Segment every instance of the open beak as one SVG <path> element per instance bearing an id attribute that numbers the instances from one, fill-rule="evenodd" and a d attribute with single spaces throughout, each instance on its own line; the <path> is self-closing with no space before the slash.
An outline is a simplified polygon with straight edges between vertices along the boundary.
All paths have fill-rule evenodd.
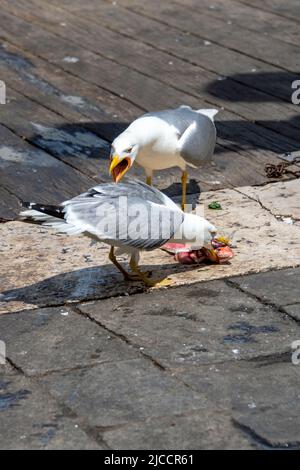
<path id="1" fill-rule="evenodd" d="M 131 167 L 132 163 L 132 162 L 130 157 L 125 157 L 120 159 L 119 156 L 115 155 L 111 157 L 111 161 L 110 165 L 109 172 L 112 176 L 115 182 L 118 183 L 129 169 Z"/>

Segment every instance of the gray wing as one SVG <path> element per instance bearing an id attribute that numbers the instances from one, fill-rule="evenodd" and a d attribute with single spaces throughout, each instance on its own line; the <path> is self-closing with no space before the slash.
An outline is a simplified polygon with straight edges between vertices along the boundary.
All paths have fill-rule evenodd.
<path id="1" fill-rule="evenodd" d="M 139 197 L 141 198 L 157 204 L 165 204 L 167 197 L 162 192 L 157 189 L 142 182 L 137 180 L 128 180 L 126 177 L 122 180 L 127 182 L 123 183 L 105 183 L 97 185 L 91 188 L 86 192 L 79 195 L 75 197 L 70 200 L 63 203 L 65 205 L 79 201 L 86 200 L 93 197 L 100 198 L 117 198 L 121 196 Z"/>
<path id="2" fill-rule="evenodd" d="M 180 154 L 185 161 L 196 167 L 200 166 L 204 163 L 210 161 L 214 152 L 216 140 L 216 130 L 214 124 L 211 119 L 204 115 L 199 114 L 195 120 L 185 131 L 179 140 L 178 146 Z"/>
<path id="3" fill-rule="evenodd" d="M 169 124 L 177 129 L 179 138 L 178 147 L 180 154 L 185 161 L 193 166 L 197 167 L 205 162 L 210 161 L 214 151 L 216 140 L 216 129 L 213 120 L 208 116 L 197 111 L 192 110 L 189 106 L 182 106 L 174 110 L 165 110 L 153 113 L 148 113 L 147 116 L 155 116 L 165 121 Z"/>
<path id="4" fill-rule="evenodd" d="M 125 245 L 145 250 L 149 250 L 160 247 L 172 237 L 183 221 L 184 213 L 162 193 L 156 189 L 148 186 L 141 182 L 132 181 L 127 183 L 115 184 L 110 183 L 96 186 L 92 188 L 87 192 L 63 203 L 66 223 L 72 226 L 80 228 L 82 232 L 87 232 L 112 245 L 119 246 Z"/>

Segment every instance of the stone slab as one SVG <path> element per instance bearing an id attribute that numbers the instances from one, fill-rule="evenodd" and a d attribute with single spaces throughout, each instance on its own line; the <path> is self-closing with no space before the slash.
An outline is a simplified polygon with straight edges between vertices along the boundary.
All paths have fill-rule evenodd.
<path id="1" fill-rule="evenodd" d="M 59 370 L 93 365 L 105 362 L 111 362 L 132 359 L 139 356 L 131 346 L 110 334 L 102 328 L 85 317 L 72 311 L 71 308 L 60 307 L 40 309 L 16 314 L 0 316 L 0 337 L 6 344 L 6 353 L 16 366 L 21 369 L 28 375 L 37 375 Z"/>
<path id="2" fill-rule="evenodd" d="M 264 186 L 265 187 L 251 187 L 241 188 L 242 191 L 249 196 L 253 197 L 259 201 L 265 207 L 277 217 L 293 218 L 296 222 L 300 222 L 300 207 L 299 200 L 300 182 L 298 178 L 287 182 L 279 182 Z"/>
<path id="3" fill-rule="evenodd" d="M 220 409 L 242 412 L 250 411 L 255 409 L 263 411 L 268 405 L 275 408 L 289 402 L 295 402 L 295 411 L 299 404 L 297 400 L 300 375 L 300 367 L 292 363 L 292 348 L 288 353 L 270 355 L 266 357 L 261 356 L 253 360 L 235 361 L 227 361 L 222 363 L 211 365 L 194 366 L 189 368 L 173 369 L 174 375 L 179 378 L 190 387 L 201 395 L 207 396 Z"/>
<path id="4" fill-rule="evenodd" d="M 2 372 L 2 366 L 0 366 L 0 409 L 1 419 L 0 442 L 0 449 L 4 450 L 17 449 L 43 450 L 66 449 L 74 450 L 79 449 L 95 449 L 99 450 L 106 447 L 96 442 L 83 431 L 77 418 L 69 416 L 44 390 L 24 377 L 17 375 L 8 375 Z"/>
<path id="5" fill-rule="evenodd" d="M 146 418 L 182 414 L 206 407 L 208 401 L 206 397 L 197 394 L 143 357 L 143 359 L 114 363 L 109 363 L 98 365 L 90 369 L 51 374 L 40 379 L 54 397 L 65 403 L 77 416 L 86 418 L 90 426 L 97 427 L 115 426 L 135 421 L 142 421 Z"/>
<path id="6" fill-rule="evenodd" d="M 292 364 L 291 357 L 292 350 L 290 354 L 274 356 L 267 358 L 262 357 L 254 361 L 243 361 L 231 362 L 210 366 L 187 368 L 181 371 L 175 371 L 175 375 L 197 392 L 209 397 L 215 405 L 227 411 L 233 417 L 233 422 L 238 425 L 261 446 L 289 448 L 300 445 L 299 400 L 300 366 Z"/>
<path id="7" fill-rule="evenodd" d="M 229 415 L 214 408 L 209 408 L 188 416 L 165 417 L 160 419 L 148 419 L 143 422 L 139 422 L 126 425 L 118 429 L 114 429 L 104 432 L 104 438 L 106 443 L 113 449 L 169 450 L 219 450 L 230 449 L 234 450 L 241 449 L 253 449 L 257 448 L 256 443 L 251 441 L 245 433 L 235 427 Z"/>
<path id="8" fill-rule="evenodd" d="M 238 277 L 234 279 L 234 282 L 238 284 L 243 290 L 259 297 L 264 301 L 271 302 L 279 306 L 283 306 L 300 302 L 300 269 L 287 269 L 285 270 L 273 271 L 263 274 L 256 274 L 245 277 Z"/>
<path id="9" fill-rule="evenodd" d="M 290 305 L 284 307 L 284 310 L 292 317 L 297 321 L 300 321 L 300 303 L 296 304 Z"/>
<path id="10" fill-rule="evenodd" d="M 138 294 L 134 296 L 114 298 L 80 305 L 79 309 L 110 330 L 124 337 L 162 365 L 169 368 L 184 367 L 194 364 L 205 364 L 273 354 L 290 350 L 292 341 L 300 339 L 300 331 L 298 325 L 286 315 L 260 303 L 237 289 L 229 286 L 222 280 L 205 283 L 199 283 L 167 290 L 155 290 L 148 294 Z M 265 284 L 264 277 L 268 274 L 261 274 L 261 283 Z"/>
<path id="11" fill-rule="evenodd" d="M 252 433 L 260 439 L 262 443 L 272 448 L 279 449 L 292 449 L 299 450 L 300 442 L 300 433 L 299 418 L 297 420 L 293 411 L 293 407 L 287 404 L 271 409 L 265 410 L 263 414 L 259 411 L 255 410 L 246 415 L 237 413 L 234 419 L 236 420 L 245 431 Z"/>

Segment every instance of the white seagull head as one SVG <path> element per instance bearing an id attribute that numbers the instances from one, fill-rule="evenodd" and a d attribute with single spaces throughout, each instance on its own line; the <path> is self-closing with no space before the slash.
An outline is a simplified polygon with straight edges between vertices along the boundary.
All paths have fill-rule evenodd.
<path id="1" fill-rule="evenodd" d="M 174 235 L 174 241 L 187 244 L 194 249 L 200 249 L 203 247 L 210 249 L 212 248 L 212 241 L 215 237 L 217 233 L 216 227 L 204 218 L 195 214 L 189 213 L 184 213 L 184 220 Z"/>
<path id="2" fill-rule="evenodd" d="M 129 132 L 124 132 L 115 139 L 114 140 L 111 147 L 110 164 L 109 172 L 113 178 L 116 183 L 120 181 L 125 174 L 130 169 L 134 162 L 138 153 L 139 146 L 135 139 L 134 135 Z"/>

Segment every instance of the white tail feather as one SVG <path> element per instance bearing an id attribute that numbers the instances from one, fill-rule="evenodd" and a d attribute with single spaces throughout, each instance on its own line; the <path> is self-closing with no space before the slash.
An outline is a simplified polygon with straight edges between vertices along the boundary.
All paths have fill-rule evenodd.
<path id="1" fill-rule="evenodd" d="M 42 222 L 41 223 L 45 222 L 49 222 L 54 221 L 52 222 L 57 222 L 57 218 L 54 217 L 38 211 L 37 210 L 29 209 L 21 212 L 20 215 L 21 220 L 32 219 L 38 222 Z"/>
<path id="2" fill-rule="evenodd" d="M 216 109 L 200 109 L 196 112 L 205 115 L 211 119 L 212 121 L 214 120 L 214 116 L 220 111 Z"/>

